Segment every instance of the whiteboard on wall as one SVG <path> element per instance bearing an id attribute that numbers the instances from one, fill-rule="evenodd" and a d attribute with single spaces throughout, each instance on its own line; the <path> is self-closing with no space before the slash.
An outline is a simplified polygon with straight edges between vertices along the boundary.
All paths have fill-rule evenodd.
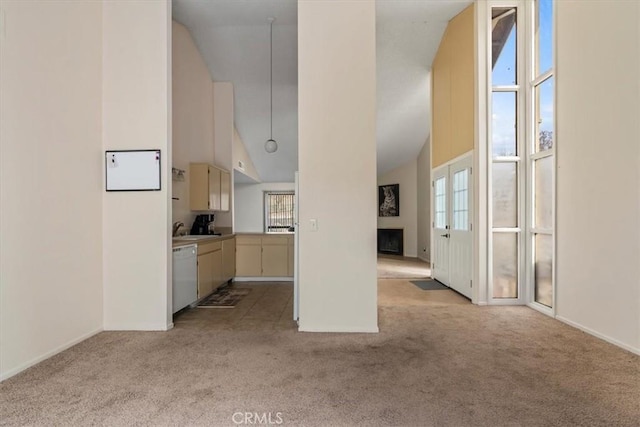
<path id="1" fill-rule="evenodd" d="M 161 171 L 160 150 L 155 149 L 151 150 L 137 150 L 105 151 L 105 158 L 106 191 L 156 191 L 161 190 L 160 171 Z"/>

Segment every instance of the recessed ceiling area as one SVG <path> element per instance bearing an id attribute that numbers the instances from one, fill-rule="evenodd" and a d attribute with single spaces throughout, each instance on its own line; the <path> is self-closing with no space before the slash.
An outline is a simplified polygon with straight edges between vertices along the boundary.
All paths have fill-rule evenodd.
<path id="1" fill-rule="evenodd" d="M 173 18 L 188 28 L 205 60 L 214 81 L 233 82 L 235 95 L 235 124 L 262 180 L 266 182 L 292 182 L 297 168 L 298 145 L 297 62 L 297 0 L 173 0 Z M 471 0 L 378 0 L 376 4 L 377 70 L 377 143 L 378 175 L 404 164 L 417 156 L 429 134 L 429 70 L 448 21 L 473 1 Z M 264 149 L 264 143 L 269 137 L 270 128 L 269 69 L 269 17 L 275 17 L 273 33 L 273 134 L 279 146 L 277 153 L 269 154 Z"/>

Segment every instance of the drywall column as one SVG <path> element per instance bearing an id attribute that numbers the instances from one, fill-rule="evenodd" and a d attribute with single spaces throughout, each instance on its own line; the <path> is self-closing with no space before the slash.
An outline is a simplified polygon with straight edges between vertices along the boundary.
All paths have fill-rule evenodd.
<path id="1" fill-rule="evenodd" d="M 417 257 L 425 261 L 430 261 L 431 218 L 431 183 L 430 174 L 431 170 L 430 155 L 430 138 L 428 138 L 421 150 L 417 159 Z"/>
<path id="2" fill-rule="evenodd" d="M 3 1 L 0 5 L 0 210 L 0 379 L 4 379 L 102 330 L 102 234 L 101 230 L 102 202 L 102 140 L 101 127 L 102 7 L 100 2 L 36 1 Z"/>
<path id="3" fill-rule="evenodd" d="M 231 172 L 231 193 L 230 208 L 229 212 L 215 212 L 215 227 L 233 227 L 233 192 L 234 184 L 233 165 L 234 123 L 234 99 L 233 84 L 229 82 L 213 82 L 212 98 L 213 108 L 214 138 L 215 164 Z"/>
<path id="4" fill-rule="evenodd" d="M 602 338 L 640 354 L 640 191 L 640 121 L 640 3 L 634 1 L 618 2 L 598 1 L 556 1 L 557 21 L 557 184 L 556 313 L 558 318 Z M 624 66 L 616 66 L 622 59 Z M 593 31 L 604 27 L 606 31 Z"/>
<path id="5" fill-rule="evenodd" d="M 163 330 L 171 327 L 170 293 L 171 241 L 170 171 L 167 166 L 171 164 L 170 120 L 171 108 L 171 80 L 170 65 L 171 33 L 170 2 L 163 0 L 150 1 L 133 0 L 124 2 L 108 1 L 103 4 L 103 145 L 105 150 L 161 149 L 161 191 L 103 192 L 104 314 L 104 328 L 112 330 Z"/>
<path id="6" fill-rule="evenodd" d="M 300 277 L 300 331 L 377 332 L 376 233 L 376 147 L 375 4 L 374 0 L 328 1 L 298 0 L 299 141 L 299 184 L 300 240 L 299 255 Z"/>

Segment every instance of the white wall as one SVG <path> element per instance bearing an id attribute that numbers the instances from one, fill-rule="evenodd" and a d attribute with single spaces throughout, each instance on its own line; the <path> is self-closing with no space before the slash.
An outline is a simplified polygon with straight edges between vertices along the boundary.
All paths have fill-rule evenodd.
<path id="1" fill-rule="evenodd" d="M 163 0 L 150 1 L 133 0 L 125 2 L 103 2 L 103 133 L 104 149 L 160 149 L 162 153 L 161 176 L 162 191 L 103 193 L 104 313 L 104 328 L 112 330 L 163 330 L 171 326 L 170 290 L 171 242 L 171 180 L 170 176 L 171 152 L 171 100 L 170 37 L 171 25 L 170 2 Z"/>
<path id="2" fill-rule="evenodd" d="M 431 196 L 431 181 L 430 176 L 431 172 L 430 157 L 430 139 L 427 139 L 417 159 L 417 247 L 418 257 L 426 261 L 430 261 L 431 218 L 430 198 Z"/>
<path id="3" fill-rule="evenodd" d="M 184 181 L 172 181 L 173 189 L 172 196 L 180 199 L 172 201 L 172 211 L 173 221 L 180 221 L 184 223 L 187 230 L 191 227 L 194 217 L 189 207 L 189 163 L 194 162 L 214 163 L 214 133 L 212 91 L 212 83 L 209 71 L 199 51 L 188 30 L 183 25 L 173 21 L 172 28 L 172 125 L 173 156 L 172 166 L 186 171 Z"/>
<path id="4" fill-rule="evenodd" d="M 415 159 L 401 166 L 378 177 L 377 185 L 399 184 L 400 214 L 398 217 L 378 217 L 377 224 L 377 228 L 399 228 L 403 229 L 404 243 L 404 256 L 411 257 L 418 257 L 417 245 L 418 237 L 417 208 L 417 160 Z"/>
<path id="5" fill-rule="evenodd" d="M 101 115 L 102 7 L 100 2 L 22 1 L 2 1 L 0 7 L 4 18 L 0 40 L 0 307 L 0 378 L 4 379 L 102 329 L 102 170 Z"/>
<path id="6" fill-rule="evenodd" d="M 213 82 L 213 92 L 214 134 L 215 164 L 220 167 L 231 172 L 231 189 L 233 189 L 233 155 L 234 133 L 235 129 L 234 124 L 234 97 L 233 84 L 229 82 Z M 233 191 L 231 191 L 230 211 L 226 212 L 216 212 L 215 217 L 215 226 L 232 228 L 234 220 L 233 215 L 234 198 Z"/>
<path id="7" fill-rule="evenodd" d="M 264 191 L 294 191 L 294 183 L 264 183 L 260 184 L 235 184 L 235 232 L 255 232 L 260 233 L 264 232 Z"/>
<path id="8" fill-rule="evenodd" d="M 635 1 L 602 1 L 557 1 L 557 294 L 557 316 L 561 319 L 636 352 L 640 352 L 640 227 L 640 30 L 640 3 Z"/>
<path id="9" fill-rule="evenodd" d="M 243 141 L 236 129 L 234 129 L 233 148 L 233 168 L 255 181 L 260 182 L 261 180 L 253 162 L 247 151 Z M 239 166 L 242 161 L 243 167 Z"/>
<path id="10" fill-rule="evenodd" d="M 377 332 L 376 232 L 377 203 L 376 172 L 376 141 L 375 2 L 371 0 L 332 2 L 303 1 L 298 2 L 299 182 L 300 219 L 299 252 L 300 284 L 300 331 L 314 331 Z M 310 219 L 317 219 L 318 231 L 312 231 Z"/>

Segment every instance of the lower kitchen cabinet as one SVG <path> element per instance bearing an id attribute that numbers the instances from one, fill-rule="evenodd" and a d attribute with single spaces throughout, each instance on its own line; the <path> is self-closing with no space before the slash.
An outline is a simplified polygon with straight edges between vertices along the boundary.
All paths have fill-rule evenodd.
<path id="1" fill-rule="evenodd" d="M 291 236 L 288 240 L 288 246 L 287 244 L 288 249 L 287 253 L 288 261 L 287 276 L 292 277 L 294 276 L 294 255 L 295 249 L 294 242 L 294 238 L 295 237 Z"/>
<path id="2" fill-rule="evenodd" d="M 197 260 L 198 272 L 198 300 L 210 294 L 219 286 L 224 283 L 223 279 L 224 275 L 223 270 L 222 246 L 221 242 L 213 242 L 209 243 L 198 244 L 198 256 Z"/>
<path id="3" fill-rule="evenodd" d="M 222 263 L 223 279 L 223 283 L 228 281 L 235 277 L 236 265 L 236 241 L 234 237 L 230 239 L 224 240 L 222 242 L 222 256 L 223 258 Z"/>
<path id="4" fill-rule="evenodd" d="M 262 263 L 261 265 L 262 250 L 261 237 L 249 236 L 236 236 L 236 276 L 245 277 L 256 277 L 262 275 Z"/>
<path id="5" fill-rule="evenodd" d="M 285 277 L 288 273 L 288 247 L 287 236 L 273 236 L 265 235 L 262 239 L 262 257 L 261 261 L 263 277 Z"/>
<path id="6" fill-rule="evenodd" d="M 236 276 L 243 277 L 289 277 L 293 276 L 293 235 L 279 235 L 258 234 L 254 235 L 236 235 Z"/>

